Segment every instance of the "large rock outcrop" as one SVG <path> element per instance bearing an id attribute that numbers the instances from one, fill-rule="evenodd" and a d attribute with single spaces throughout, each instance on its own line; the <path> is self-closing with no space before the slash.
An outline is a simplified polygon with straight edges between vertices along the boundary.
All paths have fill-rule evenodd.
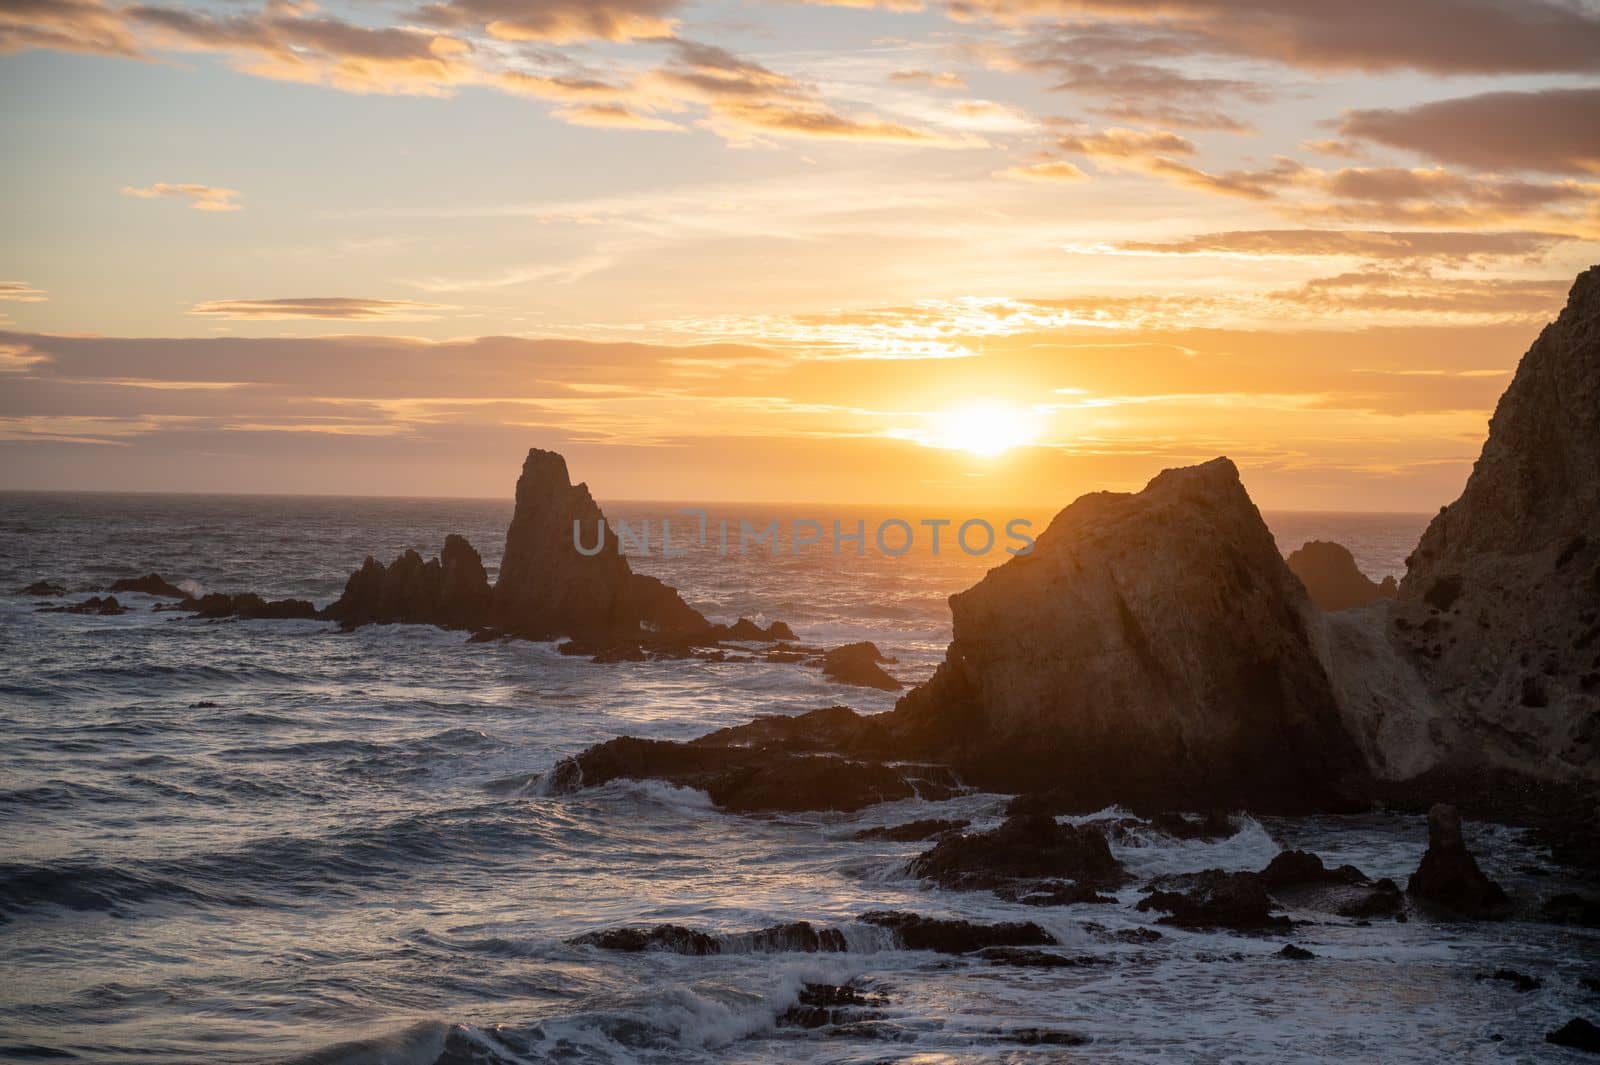
<path id="1" fill-rule="evenodd" d="M 1001 789 L 1063 791 L 1087 806 L 1108 800 L 1188 807 L 1231 804 L 1287 808 L 1321 805 L 1360 772 L 1360 758 L 1342 727 L 1332 687 L 1314 649 L 1312 626 L 1317 612 L 1282 557 L 1230 460 L 1220 458 L 1202 465 L 1163 472 L 1138 494 L 1094 493 L 1078 499 L 1055 518 L 1031 551 L 991 571 L 978 585 L 951 598 L 955 634 L 945 661 L 929 683 L 905 696 L 894 713 L 894 730 L 928 753 L 947 756 L 976 783 Z"/>
<path id="2" fill-rule="evenodd" d="M 1375 583 L 1359 569 L 1351 552 L 1341 544 L 1325 541 L 1310 541 L 1289 555 L 1286 561 L 1289 568 L 1302 583 L 1313 603 L 1325 611 L 1337 611 L 1367 606 L 1382 599 L 1393 599 L 1397 593 L 1397 583 L 1391 575 Z"/>
<path id="3" fill-rule="evenodd" d="M 1440 715 L 1459 736 L 1458 746 L 1441 754 L 1445 764 L 1512 769 L 1541 779 L 1600 782 L 1600 266 L 1579 275 L 1564 310 L 1527 351 L 1492 418 L 1486 443 L 1460 498 L 1437 514 L 1411 557 L 1393 614 L 1394 635 L 1438 699 Z"/>
<path id="4" fill-rule="evenodd" d="M 494 593 L 494 621 L 509 634 L 536 639 L 570 636 L 583 641 L 626 639 L 653 636 L 687 639 L 707 637 L 710 622 L 683 601 L 675 590 L 650 577 L 633 573 L 614 535 L 599 532 L 605 518 L 584 483 L 572 484 L 562 454 L 535 448 L 530 449 L 516 487 L 516 504 Z M 579 552 L 574 527 L 587 551 L 600 542 L 594 555 Z"/>

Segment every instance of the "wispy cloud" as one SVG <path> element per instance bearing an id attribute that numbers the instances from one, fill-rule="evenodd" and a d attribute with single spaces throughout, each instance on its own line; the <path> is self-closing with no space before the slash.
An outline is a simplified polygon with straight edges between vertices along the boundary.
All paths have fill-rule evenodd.
<path id="1" fill-rule="evenodd" d="M 438 316 L 432 312 L 444 309 L 439 305 L 403 300 L 338 297 L 300 297 L 268 299 L 228 299 L 203 302 L 192 307 L 188 313 L 199 316 L 243 320 L 283 320 L 300 319 L 356 321 L 379 320 L 404 321 L 425 320 Z"/>
<path id="2" fill-rule="evenodd" d="M 240 194 L 237 190 L 195 183 L 176 183 L 159 182 L 145 187 L 123 186 L 120 191 L 123 195 L 143 199 L 171 198 L 187 201 L 189 206 L 196 210 L 212 212 L 228 212 L 241 210 L 243 205 L 238 202 Z"/>
<path id="3" fill-rule="evenodd" d="M 31 303 L 45 302 L 48 298 L 47 294 L 26 282 L 18 281 L 0 281 L 0 301 L 7 301 Z"/>

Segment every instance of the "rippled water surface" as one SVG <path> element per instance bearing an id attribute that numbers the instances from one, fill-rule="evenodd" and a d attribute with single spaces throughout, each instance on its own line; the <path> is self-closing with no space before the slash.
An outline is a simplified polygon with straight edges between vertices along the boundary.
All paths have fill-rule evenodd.
<path id="1" fill-rule="evenodd" d="M 0 498 L 0 1059 L 169 1062 L 1072 1061 L 1517 1060 L 1578 1055 L 1545 1046 L 1542 1033 L 1593 1006 L 1578 980 L 1600 974 L 1594 932 L 1521 922 L 1480 926 L 1315 919 L 1290 937 L 1319 956 L 1301 964 L 1273 957 L 1286 939 L 1173 931 L 1148 944 L 1119 941 L 1116 930 L 1151 925 L 1131 886 L 1115 905 L 1039 909 L 926 888 L 902 872 L 919 845 L 851 840 L 862 827 L 936 816 L 998 823 L 1005 798 L 977 793 L 942 803 L 905 802 L 848 815 L 742 818 L 715 813 L 701 794 L 650 783 L 621 783 L 571 796 L 545 796 L 537 777 L 561 758 L 619 733 L 680 739 L 764 713 L 793 713 L 844 701 L 864 711 L 888 709 L 893 695 L 831 686 L 802 665 L 688 662 L 594 665 L 532 643 L 466 644 L 461 634 L 420 627 L 373 627 L 342 635 L 320 622 L 205 622 L 153 611 L 148 597 L 122 596 L 134 611 L 116 618 L 42 614 L 16 588 L 45 577 L 83 592 L 154 569 L 197 590 L 333 598 L 362 556 L 437 550 L 446 532 L 464 532 L 494 565 L 510 510 L 507 503 L 15 495 Z M 727 557 L 699 549 L 683 559 L 636 559 L 715 618 L 787 619 L 808 643 L 876 640 L 908 683 L 928 676 L 949 638 L 946 599 L 1002 557 Z M 1414 869 L 1425 835 L 1415 818 L 1259 822 L 1214 845 L 1137 837 L 1116 848 L 1133 873 L 1262 866 L 1286 843 L 1396 879 Z M 1071 952 L 1103 955 L 1111 964 L 1084 969 L 1021 969 L 892 948 L 857 916 L 879 908 L 1043 923 Z M 591 929 L 668 921 L 728 933 L 795 919 L 843 927 L 853 950 L 841 955 L 758 955 L 610 954 L 566 941 Z M 1286 550 L 1316 536 L 1344 541 L 1373 576 L 1398 572 L 1425 519 L 1399 516 L 1268 515 Z M 805 983 L 852 981 L 885 999 L 870 1025 L 809 1031 L 774 1026 Z M 1511 828 L 1476 827 L 1487 869 L 1523 895 L 1551 894 L 1564 884 Z M 1538 976 L 1545 986 L 1526 995 L 1476 975 L 1505 966 Z M 1091 1041 L 1075 1048 L 1017 1042 L 1023 1029 L 1076 1033 Z M 608 507 L 615 517 L 662 517 L 675 507 Z"/>

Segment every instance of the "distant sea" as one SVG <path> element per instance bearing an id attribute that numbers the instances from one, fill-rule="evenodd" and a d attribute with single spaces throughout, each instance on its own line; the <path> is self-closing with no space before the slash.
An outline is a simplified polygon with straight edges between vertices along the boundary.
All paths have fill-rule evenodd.
<path id="1" fill-rule="evenodd" d="M 466 534 L 495 569 L 510 502 L 9 493 L 0 502 L 0 1060 L 127 1062 L 579 1062 L 1512 1061 L 1543 1054 L 1542 1034 L 1581 1010 L 1578 976 L 1595 968 L 1594 937 L 1541 925 L 1428 926 L 1318 918 L 1291 937 L 1318 956 L 1303 964 L 1275 957 L 1285 941 L 1165 929 L 1157 941 L 1128 942 L 1117 932 L 1154 926 L 1130 886 L 1114 905 L 1035 908 L 928 888 L 903 872 L 920 845 L 852 840 L 861 828 L 933 816 L 999 823 L 1006 798 L 978 793 L 941 803 L 903 802 L 850 815 L 724 816 L 702 794 L 651 783 L 617 783 L 571 796 L 546 795 L 539 776 L 559 759 L 620 733 L 681 739 L 761 714 L 789 714 L 842 702 L 867 712 L 890 708 L 894 694 L 831 685 L 804 666 L 693 661 L 595 665 L 538 643 L 474 643 L 429 627 L 370 627 L 345 635 L 320 622 L 205 622 L 151 610 L 153 599 L 123 595 L 132 612 L 112 618 L 39 613 L 18 588 L 48 578 L 85 595 L 117 578 L 157 571 L 188 588 L 331 600 L 365 555 L 436 554 L 447 532 Z M 946 598 L 1006 559 L 999 554 L 717 555 L 714 542 L 681 558 L 634 558 L 716 619 L 787 620 L 808 644 L 873 639 L 908 684 L 929 676 L 950 637 Z M 1246 821 L 1238 836 L 1213 844 L 1136 836 L 1114 846 L 1139 881 L 1162 871 L 1260 868 L 1285 844 L 1401 880 L 1416 866 L 1426 835 L 1417 818 L 1368 817 Z M 855 919 L 869 908 L 1043 923 L 1074 954 L 1097 954 L 1107 965 L 1031 970 L 891 948 Z M 795 920 L 843 927 L 853 951 L 834 955 L 751 955 L 730 939 L 722 955 L 613 954 L 567 941 L 591 929 L 668 922 L 727 933 Z M 1312 538 L 1342 541 L 1370 576 L 1400 575 L 1426 515 L 1268 514 L 1285 552 Z M 876 1018 L 855 1028 L 777 1027 L 806 982 L 851 982 L 885 996 Z M 1474 826 L 1490 874 L 1515 888 L 1540 861 L 1510 828 Z M 709 506 L 710 518 L 865 520 L 870 531 L 889 510 Z M 691 523 L 674 504 L 614 504 L 613 518 Z M 1476 974 L 1512 967 L 1546 982 L 1526 996 Z M 1090 1041 L 1072 1049 L 1028 1044 L 1033 1029 L 1069 1030 Z"/>

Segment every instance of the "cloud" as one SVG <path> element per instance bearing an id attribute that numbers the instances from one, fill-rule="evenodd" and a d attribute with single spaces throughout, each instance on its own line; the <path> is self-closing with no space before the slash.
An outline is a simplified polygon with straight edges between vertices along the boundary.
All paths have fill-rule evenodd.
<path id="1" fill-rule="evenodd" d="M 1338 128 L 1342 136 L 1414 152 L 1439 162 L 1490 170 L 1529 170 L 1563 174 L 1600 174 L 1600 88 L 1565 88 L 1520 92 L 1496 92 L 1432 102 L 1405 109 L 1360 110 L 1348 112 Z"/>
<path id="2" fill-rule="evenodd" d="M 966 147 L 975 144 L 870 115 L 845 115 L 824 101 L 814 87 L 716 46 L 681 39 L 670 42 L 675 58 L 641 80 L 640 95 L 648 101 L 653 95 L 666 101 L 662 106 L 673 107 L 692 102 L 708 108 L 707 124 L 728 139 L 738 141 L 765 134 L 823 139 L 912 143 L 942 147 Z"/>
<path id="3" fill-rule="evenodd" d="M 1556 245 L 1575 239 L 1565 234 L 1533 232 L 1467 232 L 1298 229 L 1217 232 L 1168 241 L 1124 241 L 1113 246 L 1117 252 L 1171 255 L 1221 255 L 1251 257 L 1308 257 L 1347 256 L 1375 260 L 1437 260 L 1457 263 L 1498 259 L 1538 259 Z"/>
<path id="4" fill-rule="evenodd" d="M 141 4 L 115 9 L 85 0 L 70 0 L 65 9 L 40 0 L 0 0 L 0 49 L 67 48 L 137 56 L 142 48 L 218 54 L 243 73 L 263 78 L 320 85 L 355 93 L 449 96 L 466 87 L 479 86 L 556 103 L 552 117 L 578 126 L 673 132 L 687 127 L 674 116 L 698 107 L 706 111 L 701 125 L 738 144 L 767 135 L 947 147 L 982 146 L 977 135 L 952 136 L 826 101 L 817 87 L 716 47 L 675 37 L 677 0 L 451 0 L 426 6 L 415 15 L 431 27 L 364 25 L 317 13 L 315 5 L 273 0 L 253 12 L 230 13 Z M 655 67 L 615 64 L 601 76 L 579 67 L 571 54 L 507 48 L 507 42 L 575 43 L 588 40 L 641 42 L 670 48 L 669 60 Z M 221 195 L 203 199 L 202 186 L 159 185 L 126 191 L 132 196 L 190 195 L 201 210 L 238 209 Z"/>
<path id="5" fill-rule="evenodd" d="M 1051 182 L 1052 181 L 1082 181 L 1088 179 L 1088 175 L 1080 168 L 1069 162 L 1057 160 L 1017 166 L 997 171 L 994 176 L 1015 180 Z"/>
<path id="6" fill-rule="evenodd" d="M 1163 176 L 1176 183 L 1223 195 L 1261 200 L 1275 198 L 1285 189 L 1303 182 L 1312 172 L 1292 158 L 1278 157 L 1271 167 L 1233 170 L 1221 173 L 1213 173 L 1164 157 L 1156 157 L 1143 162 L 1143 169 L 1152 174 Z"/>
<path id="7" fill-rule="evenodd" d="M 639 113 L 621 104 L 603 103 L 558 108 L 553 112 L 554 116 L 572 125 L 599 128 L 612 128 L 669 132 L 685 132 L 685 127 L 671 120 Z"/>
<path id="8" fill-rule="evenodd" d="M 1444 315 L 1515 319 L 1551 315 L 1561 308 L 1571 283 L 1566 280 L 1524 280 L 1518 279 L 1437 277 L 1426 271 L 1363 270 L 1311 280 L 1301 286 L 1273 293 L 1272 297 L 1324 311 L 1366 313 L 1378 311 L 1398 311 Z"/>
<path id="9" fill-rule="evenodd" d="M 1045 73 L 1052 79 L 1050 90 L 1095 98 L 1098 102 L 1089 108 L 1093 113 L 1115 120 L 1190 129 L 1243 133 L 1250 130 L 1250 124 L 1226 112 L 1225 107 L 1240 102 L 1260 103 L 1270 99 L 1269 91 L 1257 81 L 1188 73 L 1147 60 L 1152 56 L 1182 57 L 1191 45 L 1176 37 L 1151 38 L 1130 34 L 1115 27 L 1097 29 L 1072 27 L 1040 31 L 1009 53 L 1020 68 Z"/>
<path id="10" fill-rule="evenodd" d="M 190 207 L 196 210 L 212 212 L 225 212 L 241 210 L 243 206 L 236 201 L 240 194 L 237 190 L 194 183 L 174 183 L 159 182 L 145 187 L 123 186 L 120 191 L 123 195 L 143 199 L 169 198 L 187 200 Z"/>
<path id="11" fill-rule="evenodd" d="M 1163 155 L 1193 155 L 1196 146 L 1186 138 L 1170 132 L 1110 128 L 1094 133 L 1066 133 L 1057 138 L 1057 147 L 1067 153 L 1084 155 L 1096 160 L 1131 160 Z"/>
<path id="12" fill-rule="evenodd" d="M 1265 60 L 1314 71 L 1379 71 L 1411 70 L 1445 75 L 1579 73 L 1600 70 L 1600 14 L 1593 5 L 1557 0 L 1349 0 L 1339 3 L 1311 0 L 1131 0 L 950 0 L 946 8 L 956 18 L 1016 21 L 1037 18 L 1091 19 L 1143 29 L 1154 44 L 1180 37 L 1191 54 L 1207 53 Z"/>
<path id="13" fill-rule="evenodd" d="M 48 299 L 47 294 L 42 290 L 36 288 L 26 282 L 18 281 L 0 281 L 0 301 L 7 301 L 31 303 L 44 302 Z"/>
<path id="14" fill-rule="evenodd" d="M 890 82 L 922 84 L 933 88 L 948 89 L 965 89 L 968 83 L 960 74 L 952 72 L 941 72 L 919 69 L 894 71 L 889 76 Z"/>
<path id="15" fill-rule="evenodd" d="M 216 15 L 166 7 L 139 5 L 124 9 L 127 17 L 149 35 L 155 47 L 222 53 L 240 70 L 253 75 L 279 80 L 328 85 L 348 92 L 445 95 L 457 85 L 480 79 L 481 73 L 472 61 L 472 47 L 466 40 L 407 27 L 371 27 L 313 14 L 314 8 L 295 5 L 284 0 L 273 0 L 257 12 L 235 15 Z"/>
<path id="16" fill-rule="evenodd" d="M 192 315 L 240 320 L 274 320 L 307 319 L 358 321 L 375 320 L 425 320 L 436 316 L 426 312 L 443 309 L 438 305 L 411 301 L 342 297 L 301 297 L 299 298 L 214 300 L 200 303 L 189 309 Z"/>
<path id="17" fill-rule="evenodd" d="M 0 55 L 40 49 L 109 56 L 134 57 L 141 54 L 136 41 L 119 11 L 96 0 L 4 0 L 0 5 Z"/>
<path id="18" fill-rule="evenodd" d="M 672 16 L 683 4 L 682 0 L 449 0 L 424 6 L 416 16 L 428 24 L 452 28 L 481 28 L 493 39 L 505 41 L 534 41 L 555 44 L 569 44 L 585 41 L 626 41 L 673 36 L 677 22 Z"/>

